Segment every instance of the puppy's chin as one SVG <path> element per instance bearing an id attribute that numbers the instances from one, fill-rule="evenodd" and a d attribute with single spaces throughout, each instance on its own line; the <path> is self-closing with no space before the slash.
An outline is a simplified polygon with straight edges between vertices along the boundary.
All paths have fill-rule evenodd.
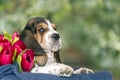
<path id="1" fill-rule="evenodd" d="M 61 49 L 60 45 L 56 45 L 50 48 L 44 48 L 44 50 L 46 53 L 51 52 L 56 52 L 60 49 Z"/>
<path id="2" fill-rule="evenodd" d="M 61 39 L 57 41 L 51 40 L 48 41 L 48 39 L 45 43 L 47 44 L 41 45 L 44 51 L 47 53 L 52 51 L 53 52 L 57 52 L 60 48 L 61 50 Z"/>
<path id="3" fill-rule="evenodd" d="M 61 50 L 61 44 L 59 43 L 54 43 L 50 44 L 43 48 L 46 53 L 53 51 L 51 52 L 57 52 L 60 48 Z"/>
<path id="4" fill-rule="evenodd" d="M 57 52 L 60 48 L 61 50 L 61 46 L 59 45 L 54 46 L 51 50 L 53 52 Z"/>

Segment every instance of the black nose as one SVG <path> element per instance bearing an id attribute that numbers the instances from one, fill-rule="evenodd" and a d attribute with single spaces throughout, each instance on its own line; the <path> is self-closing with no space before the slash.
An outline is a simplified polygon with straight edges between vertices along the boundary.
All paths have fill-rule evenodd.
<path id="1" fill-rule="evenodd" d="M 55 40 L 58 40 L 60 37 L 60 35 L 56 33 L 54 34 L 52 34 L 52 38 Z"/>

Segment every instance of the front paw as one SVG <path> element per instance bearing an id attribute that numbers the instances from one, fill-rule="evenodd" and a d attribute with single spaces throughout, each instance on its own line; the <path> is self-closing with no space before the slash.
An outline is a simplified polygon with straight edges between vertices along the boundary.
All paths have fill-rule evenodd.
<path id="1" fill-rule="evenodd" d="M 59 64 L 56 66 L 54 66 L 53 70 L 50 71 L 50 73 L 60 76 L 69 77 L 71 76 L 73 72 L 73 68 L 69 66 L 63 64 Z"/>
<path id="2" fill-rule="evenodd" d="M 72 73 L 75 74 L 88 73 L 86 74 L 94 73 L 94 71 L 88 68 L 80 68 L 76 70 Z"/>

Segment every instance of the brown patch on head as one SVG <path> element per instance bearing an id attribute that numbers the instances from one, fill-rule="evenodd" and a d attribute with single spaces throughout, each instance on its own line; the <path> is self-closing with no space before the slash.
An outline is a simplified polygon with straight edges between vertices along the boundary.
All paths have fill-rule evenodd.
<path id="1" fill-rule="evenodd" d="M 43 22 L 36 25 L 36 34 L 34 34 L 35 39 L 37 40 L 39 44 L 42 43 L 46 43 L 44 42 L 45 40 L 44 39 L 45 35 L 44 37 L 45 33 L 48 31 L 48 25 L 45 23 Z"/>
<path id="2" fill-rule="evenodd" d="M 55 31 L 56 29 L 56 25 L 53 23 L 51 23 L 52 26 Z"/>

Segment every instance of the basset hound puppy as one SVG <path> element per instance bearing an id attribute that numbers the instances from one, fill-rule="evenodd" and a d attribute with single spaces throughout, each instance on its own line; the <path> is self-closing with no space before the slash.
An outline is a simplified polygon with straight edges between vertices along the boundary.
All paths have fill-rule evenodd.
<path id="1" fill-rule="evenodd" d="M 31 71 L 33 73 L 42 73 L 53 74 L 55 75 L 68 77 L 72 75 L 73 74 L 80 74 L 81 72 L 92 73 L 94 72 L 90 69 L 86 68 L 81 68 L 77 70 L 73 71 L 75 70 L 71 67 L 67 65 L 61 63 L 60 57 L 59 55 L 59 51 L 61 48 L 61 38 L 59 33 L 56 29 L 56 25 L 52 22 L 47 19 L 40 17 L 36 17 L 31 19 L 27 22 L 27 23 L 25 27 L 21 33 L 20 39 L 24 42 L 27 47 L 28 48 L 33 49 L 36 63 L 35 64 L 35 65 Z"/>

